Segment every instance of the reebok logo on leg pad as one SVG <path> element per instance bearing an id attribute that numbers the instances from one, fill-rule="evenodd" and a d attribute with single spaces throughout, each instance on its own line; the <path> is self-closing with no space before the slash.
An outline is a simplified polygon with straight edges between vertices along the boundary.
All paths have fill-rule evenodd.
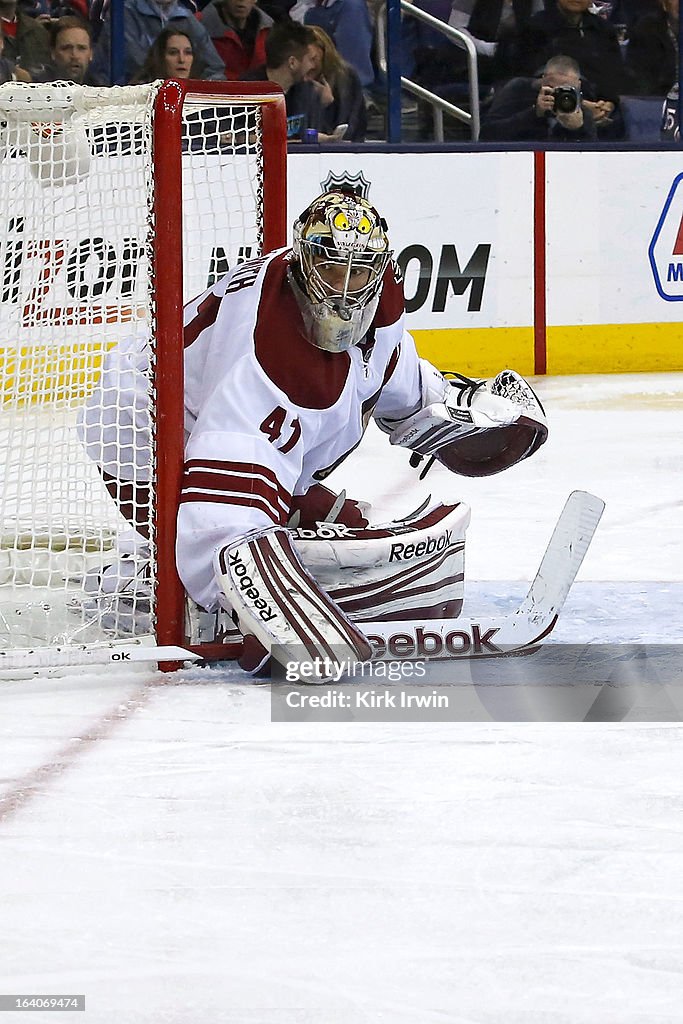
<path id="1" fill-rule="evenodd" d="M 259 589 L 255 586 L 246 564 L 240 555 L 238 548 L 231 550 L 229 554 L 229 564 L 233 574 L 237 580 L 239 588 L 244 598 L 249 601 L 262 620 L 269 623 L 277 614 L 270 603 L 261 596 Z"/>
<path id="2" fill-rule="evenodd" d="M 287 530 L 278 527 L 249 535 L 221 550 L 216 558 L 216 576 L 227 606 L 237 614 L 242 634 L 254 636 L 264 648 L 280 660 L 289 659 L 296 661 L 319 658 L 332 663 L 368 661 L 371 656 L 371 648 L 365 636 L 322 589 L 304 567 L 292 544 L 291 536 Z"/>

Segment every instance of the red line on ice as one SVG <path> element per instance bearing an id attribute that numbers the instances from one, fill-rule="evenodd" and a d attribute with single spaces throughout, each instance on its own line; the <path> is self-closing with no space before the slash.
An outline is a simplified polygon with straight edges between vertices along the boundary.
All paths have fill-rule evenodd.
<path id="1" fill-rule="evenodd" d="M 31 769 L 15 781 L 9 791 L 0 797 L 0 825 L 30 802 L 34 797 L 42 795 L 51 783 L 71 768 L 82 754 L 88 752 L 95 744 L 109 736 L 120 722 L 125 721 L 148 702 L 153 687 L 147 683 L 126 701 L 102 716 L 89 728 L 71 740 L 49 760 L 35 768 Z"/>

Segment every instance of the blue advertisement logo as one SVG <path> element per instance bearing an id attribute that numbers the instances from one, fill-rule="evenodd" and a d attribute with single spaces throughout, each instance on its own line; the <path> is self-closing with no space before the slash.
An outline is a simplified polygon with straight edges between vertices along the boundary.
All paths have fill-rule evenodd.
<path id="1" fill-rule="evenodd" d="M 657 224 L 649 248 L 648 253 L 656 288 L 661 298 L 667 301 L 683 301 L 683 198 L 683 172 L 674 179 Z"/>

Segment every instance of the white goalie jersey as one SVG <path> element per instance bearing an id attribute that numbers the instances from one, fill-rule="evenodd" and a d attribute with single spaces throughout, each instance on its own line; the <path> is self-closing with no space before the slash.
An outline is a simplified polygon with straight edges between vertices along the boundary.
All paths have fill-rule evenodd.
<path id="1" fill-rule="evenodd" d="M 454 472 L 477 475 L 500 471 L 532 453 L 547 435 L 542 409 L 529 385 L 512 371 L 504 371 L 490 383 L 463 378 L 450 383 L 428 363 L 419 359 L 412 338 L 404 328 L 404 302 L 400 277 L 391 264 L 386 269 L 376 312 L 363 342 L 344 351 L 328 352 L 308 342 L 300 309 L 287 277 L 291 250 L 282 250 L 238 266 L 185 308 L 185 467 L 178 517 L 176 558 L 179 574 L 191 599 L 210 612 L 220 606 L 221 588 L 213 562 L 217 552 L 246 535 L 288 526 L 293 507 L 299 512 L 305 495 L 311 521 L 325 519 L 329 510 L 310 515 L 324 480 L 358 445 L 372 416 L 394 443 L 435 457 Z M 125 483 L 146 484 L 149 480 L 149 439 L 142 436 L 149 433 L 147 347 L 143 340 L 118 347 L 108 355 L 97 390 L 82 415 L 81 436 L 90 456 L 106 474 Z M 364 519 L 349 526 L 368 525 Z"/>
<path id="2" fill-rule="evenodd" d="M 386 272 L 379 307 L 364 343 L 341 353 L 325 352 L 311 345 L 304 335 L 299 308 L 287 283 L 288 249 L 241 265 L 185 308 L 185 392 L 187 439 L 185 473 L 178 519 L 177 561 L 181 578 L 194 601 L 208 609 L 215 608 L 220 597 L 211 559 L 218 548 L 245 533 L 288 523 L 291 500 L 326 478 L 360 442 L 371 415 L 398 419 L 414 412 L 421 404 L 420 366 L 412 338 L 404 330 L 402 286 L 391 265 Z"/>

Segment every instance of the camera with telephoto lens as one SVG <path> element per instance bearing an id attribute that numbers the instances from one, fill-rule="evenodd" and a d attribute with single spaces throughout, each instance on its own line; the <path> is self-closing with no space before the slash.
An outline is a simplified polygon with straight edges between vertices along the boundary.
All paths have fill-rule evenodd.
<path id="1" fill-rule="evenodd" d="M 568 114 L 573 113 L 579 108 L 580 100 L 580 94 L 577 88 L 570 86 L 560 86 L 553 89 L 554 101 L 553 112 L 556 113 Z"/>

